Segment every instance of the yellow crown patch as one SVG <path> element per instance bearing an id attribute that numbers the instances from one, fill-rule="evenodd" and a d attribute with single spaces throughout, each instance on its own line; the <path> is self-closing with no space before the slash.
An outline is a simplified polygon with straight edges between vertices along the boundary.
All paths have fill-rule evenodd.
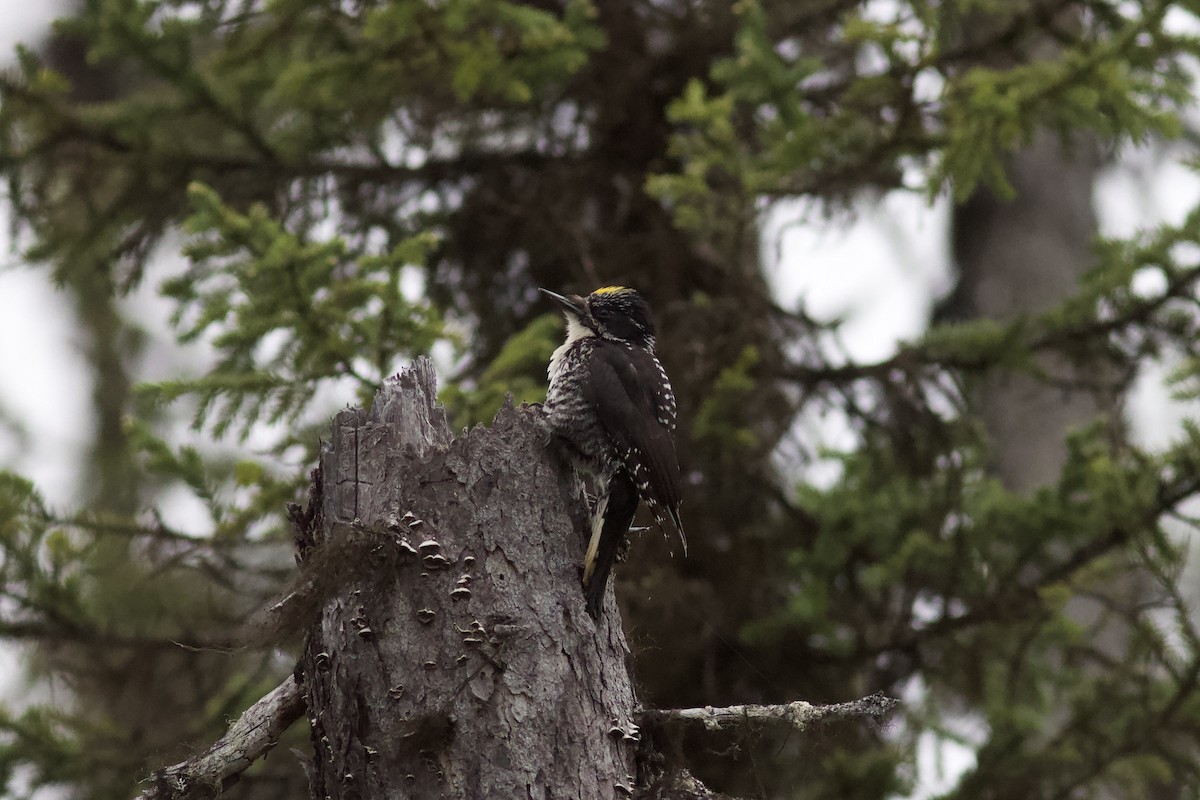
<path id="1" fill-rule="evenodd" d="M 627 287 L 621 286 L 607 286 L 596 289 L 592 294 L 597 295 L 614 294 L 633 291 Z"/>

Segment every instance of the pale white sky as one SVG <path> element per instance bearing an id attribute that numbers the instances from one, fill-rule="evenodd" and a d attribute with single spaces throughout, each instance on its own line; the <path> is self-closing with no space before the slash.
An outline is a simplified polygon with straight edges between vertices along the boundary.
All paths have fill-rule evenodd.
<path id="1" fill-rule="evenodd" d="M 850 223 L 821 221 L 818 215 L 807 215 L 804 203 L 782 204 L 768 219 L 764 238 L 777 291 L 785 303 L 803 297 L 808 311 L 817 317 L 844 317 L 843 342 L 854 359 L 879 359 L 891 352 L 898 340 L 919 336 L 934 302 L 951 284 L 945 201 L 929 207 L 917 196 L 898 193 L 886 196 Z M 0 410 L 22 421 L 27 428 L 24 438 L 0 432 L 0 466 L 15 468 L 34 479 L 52 502 L 70 507 L 79 456 L 90 424 L 89 381 L 66 301 L 46 282 L 42 272 L 15 266 L 11 254 L 1 258 L 0 279 Z M 1200 200 L 1200 179 L 1172 160 L 1146 150 L 1129 152 L 1098 184 L 1096 196 L 1103 234 L 1120 235 L 1160 222 L 1176 222 Z M 1167 403 L 1161 385 L 1162 369 L 1147 372 L 1130 404 L 1130 416 L 1137 435 L 1148 444 L 1163 446 L 1187 409 Z M 921 746 L 917 798 L 929 797 L 952 786 L 956 776 L 974 761 L 971 749 L 929 738 Z M 0 57 L 11 52 L 16 41 L 32 41 L 58 8 L 59 3 L 0 0 Z M 147 302 L 147 290 L 137 300 L 145 322 L 156 331 L 166 331 L 166 304 Z M 13 675 L 13 652 L 0 650 L 0 675 Z M 7 232 L 0 230 L 0 249 L 8 250 Z M 160 350 L 155 360 L 171 357 Z"/>

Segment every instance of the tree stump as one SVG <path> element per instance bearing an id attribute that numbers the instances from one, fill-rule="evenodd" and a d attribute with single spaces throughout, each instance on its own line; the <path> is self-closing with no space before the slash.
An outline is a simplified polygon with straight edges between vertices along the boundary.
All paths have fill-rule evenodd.
<path id="1" fill-rule="evenodd" d="M 381 387 L 369 413 L 353 407 L 338 414 L 320 464 L 320 505 L 311 545 L 359 554 L 310 631 L 301 664 L 315 750 L 313 788 L 316 798 L 614 798 L 633 792 L 636 700 L 627 668 L 627 648 L 611 588 L 598 624 L 585 613 L 579 574 L 586 507 L 576 479 L 550 452 L 535 408 L 505 406 L 489 428 L 478 426 L 455 439 L 436 400 L 436 381 L 430 361 L 422 358 Z"/>
<path id="2" fill-rule="evenodd" d="M 431 362 L 421 358 L 379 390 L 369 414 L 353 407 L 338 414 L 314 476 L 309 507 L 289 506 L 302 568 L 292 589 L 250 621 L 238 639 L 241 647 L 260 646 L 311 623 L 297 672 L 241 715 L 218 742 L 191 759 L 155 771 L 139 800 L 171 800 L 217 796 L 277 743 L 282 733 L 307 710 L 314 748 L 310 773 L 313 798 L 534 799 L 725 800 L 664 755 L 663 739 L 677 726 L 700 725 L 705 729 L 785 725 L 798 732 L 834 719 L 885 716 L 896 702 L 879 695 L 823 707 L 800 701 L 772 706 L 746 705 L 684 709 L 641 709 L 631 686 L 628 649 L 610 585 L 599 622 L 586 613 L 580 577 L 588 520 L 584 494 L 571 469 L 555 457 L 536 408 L 503 407 L 490 428 L 479 426 L 455 439 L 437 402 Z M 639 723 L 646 724 L 650 740 L 643 743 Z"/>

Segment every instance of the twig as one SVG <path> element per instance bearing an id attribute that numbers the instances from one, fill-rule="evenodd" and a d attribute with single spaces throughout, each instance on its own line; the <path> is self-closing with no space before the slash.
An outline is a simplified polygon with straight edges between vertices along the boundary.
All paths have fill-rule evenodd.
<path id="1" fill-rule="evenodd" d="M 816 705 L 803 701 L 774 705 L 756 705 L 750 704 L 716 708 L 711 706 L 700 708 L 658 710 L 649 709 L 642 712 L 643 720 L 654 723 L 682 720 L 701 722 L 708 730 L 718 730 L 726 726 L 760 722 L 771 722 L 787 724 L 799 731 L 829 720 L 853 717 L 879 717 L 894 709 L 899 702 L 895 699 L 879 693 L 854 701 L 828 705 Z"/>
<path id="2" fill-rule="evenodd" d="M 160 800 L 220 794 L 222 789 L 233 782 L 255 761 L 266 754 L 277 742 L 281 734 L 303 714 L 305 705 L 303 692 L 292 675 L 243 713 L 230 727 L 226 734 L 201 755 L 158 771 L 145 781 L 152 785 L 139 795 L 137 800 Z"/>

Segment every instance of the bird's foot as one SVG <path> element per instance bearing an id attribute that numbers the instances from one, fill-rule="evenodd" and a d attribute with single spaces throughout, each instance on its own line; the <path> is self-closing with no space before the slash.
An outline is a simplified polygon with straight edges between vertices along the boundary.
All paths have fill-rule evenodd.
<path id="1" fill-rule="evenodd" d="M 624 536 L 619 544 L 615 560 L 619 563 L 625 563 L 629 556 L 632 546 L 632 535 L 642 533 L 649 529 L 647 526 L 631 526 L 628 531 L 628 535 Z"/>

